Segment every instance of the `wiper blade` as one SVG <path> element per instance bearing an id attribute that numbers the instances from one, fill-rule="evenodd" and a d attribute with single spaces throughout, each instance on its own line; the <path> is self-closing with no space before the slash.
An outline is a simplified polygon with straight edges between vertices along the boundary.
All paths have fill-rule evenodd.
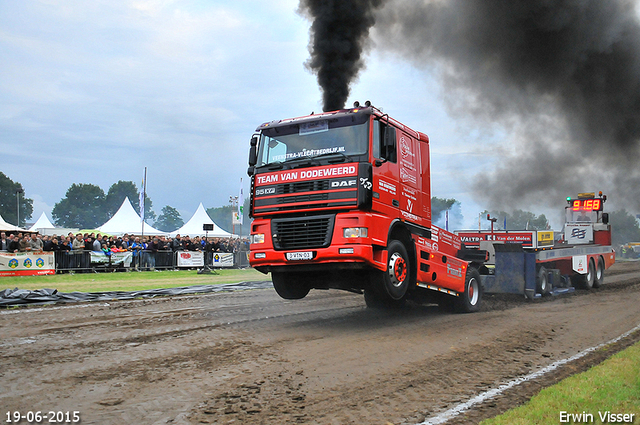
<path id="1" fill-rule="evenodd" d="M 317 159 L 323 157 L 333 156 L 336 155 L 340 155 L 340 162 L 346 162 L 351 160 L 351 158 L 341 152 L 328 152 L 330 153 L 326 153 L 313 156 L 312 159 Z"/>
<path id="2" fill-rule="evenodd" d="M 284 168 L 284 164 L 280 161 L 276 161 L 259 167 L 259 168 L 263 168 L 264 167 L 268 169 L 269 170 L 283 169 Z"/>

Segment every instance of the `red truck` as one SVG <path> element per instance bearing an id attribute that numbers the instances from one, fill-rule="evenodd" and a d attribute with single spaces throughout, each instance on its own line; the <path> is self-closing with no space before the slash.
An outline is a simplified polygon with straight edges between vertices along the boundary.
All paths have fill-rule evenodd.
<path id="1" fill-rule="evenodd" d="M 495 274 L 485 265 L 488 255 L 486 250 L 466 249 L 458 235 L 432 225 L 429 147 L 429 138 L 392 118 L 367 102 L 363 107 L 356 103 L 353 108 L 270 122 L 260 125 L 251 140 L 248 173 L 251 177 L 251 231 L 250 264 L 257 270 L 271 274 L 275 290 L 284 299 L 302 299 L 313 289 L 341 289 L 364 294 L 367 306 L 380 307 L 399 306 L 409 298 L 422 302 L 435 302 L 461 312 L 473 312 L 479 310 L 485 284 L 495 279 Z"/>
<path id="2" fill-rule="evenodd" d="M 280 296 L 287 299 L 301 299 L 312 289 L 334 288 L 363 293 L 368 306 L 390 306 L 402 304 L 407 298 L 435 298 L 436 302 L 452 302 L 459 311 L 474 311 L 479 308 L 482 292 L 478 269 L 485 258 L 476 251 L 462 249 L 459 236 L 431 225 L 429 138 L 392 118 L 367 102 L 366 106 L 270 122 L 259 126 L 251 142 L 248 173 L 251 177 L 251 234 L 250 261 L 253 268 L 265 273 L 271 272 L 274 286 Z"/>

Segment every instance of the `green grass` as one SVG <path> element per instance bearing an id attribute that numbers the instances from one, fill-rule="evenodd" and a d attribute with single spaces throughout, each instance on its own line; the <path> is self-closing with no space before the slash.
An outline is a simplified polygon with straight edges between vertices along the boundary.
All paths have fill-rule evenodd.
<path id="1" fill-rule="evenodd" d="M 599 413 L 604 413 L 608 411 L 615 414 L 634 414 L 632 422 L 625 423 L 640 424 L 640 342 L 632 346 L 587 371 L 568 378 L 553 386 L 543 390 L 524 405 L 508 411 L 504 414 L 481 422 L 482 425 L 496 425 L 582 423 L 602 424 Z M 593 415 L 593 421 L 580 421 L 560 422 L 560 412 L 566 412 L 570 414 L 580 414 L 584 412 Z"/>
<path id="2" fill-rule="evenodd" d="M 75 292 L 134 291 L 150 289 L 167 288 L 197 285 L 207 285 L 229 283 L 235 283 L 245 281 L 259 281 L 270 280 L 270 275 L 265 275 L 253 269 L 222 269 L 216 270 L 216 274 L 197 274 L 196 270 L 163 271 L 159 272 L 133 272 L 61 274 L 45 276 L 0 277 L 0 290 L 17 288 L 31 290 L 47 288 L 56 289 L 60 292 Z"/>

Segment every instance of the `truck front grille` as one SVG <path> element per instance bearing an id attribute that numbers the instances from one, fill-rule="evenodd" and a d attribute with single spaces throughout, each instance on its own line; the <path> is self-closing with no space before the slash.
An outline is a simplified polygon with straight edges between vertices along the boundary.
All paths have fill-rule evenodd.
<path id="1" fill-rule="evenodd" d="M 272 233 L 274 248 L 282 250 L 292 250 L 316 248 L 323 248 L 330 245 L 333 231 L 334 221 L 335 215 L 323 215 L 319 216 L 314 216 L 298 218 L 294 218 L 272 219 Z"/>

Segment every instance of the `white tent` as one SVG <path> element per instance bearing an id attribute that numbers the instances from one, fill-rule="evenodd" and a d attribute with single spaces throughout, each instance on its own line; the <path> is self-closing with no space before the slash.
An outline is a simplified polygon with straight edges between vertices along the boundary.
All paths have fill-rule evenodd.
<path id="1" fill-rule="evenodd" d="M 209 216 L 204 208 L 202 203 L 200 203 L 198 208 L 189 221 L 180 228 L 175 231 L 170 233 L 171 237 L 175 237 L 178 233 L 182 236 L 189 235 L 190 237 L 199 236 L 204 236 L 205 234 L 210 237 L 222 237 L 226 238 L 234 236 L 232 234 L 224 230 L 214 223 Z M 213 224 L 213 230 L 205 232 L 203 229 L 203 224 Z"/>
<path id="2" fill-rule="evenodd" d="M 121 206 L 111 219 L 95 230 L 112 235 L 121 235 L 125 233 L 139 235 L 142 233 L 145 235 L 162 235 L 167 233 L 156 229 L 144 222 L 144 230 L 142 227 L 142 223 L 140 217 L 134 209 L 128 197 L 126 197 Z"/>
<path id="3" fill-rule="evenodd" d="M 50 221 L 43 211 L 41 215 L 39 218 L 29 229 L 29 231 L 34 232 L 39 232 L 43 234 L 45 229 L 54 229 L 55 227 Z"/>
<path id="4" fill-rule="evenodd" d="M 0 214 L 0 231 L 9 232 L 25 232 L 26 230 L 19 227 L 6 222 L 2 217 Z"/>

